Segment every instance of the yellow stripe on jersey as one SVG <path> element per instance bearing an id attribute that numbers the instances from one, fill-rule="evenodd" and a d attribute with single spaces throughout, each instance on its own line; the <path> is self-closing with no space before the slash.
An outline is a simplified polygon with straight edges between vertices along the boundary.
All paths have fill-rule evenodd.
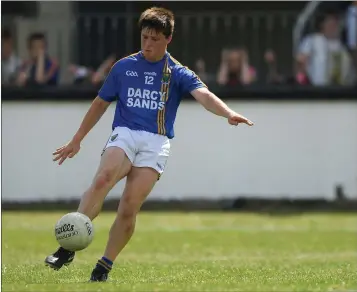
<path id="1" fill-rule="evenodd" d="M 173 57 L 170 55 L 171 60 L 177 65 L 179 65 L 184 66 L 182 64 Z"/>
<path id="2" fill-rule="evenodd" d="M 111 69 L 119 62 L 124 59 L 127 58 L 128 58 L 135 55 L 139 54 L 141 52 L 137 52 L 132 54 L 131 54 L 122 58 L 118 60 L 112 65 Z"/>
<path id="3" fill-rule="evenodd" d="M 166 134 L 165 125 L 165 113 L 166 103 L 168 99 L 169 89 L 169 84 L 164 84 L 164 90 L 165 94 L 164 99 L 165 105 L 161 111 L 161 121 L 163 133 L 161 134 L 164 135 Z"/>
<path id="4" fill-rule="evenodd" d="M 174 58 L 175 57 L 170 56 L 171 60 L 177 65 L 183 66 L 185 68 L 193 72 L 194 74 L 204 86 L 208 88 L 208 86 L 201 80 L 197 74 L 186 66 L 184 66 L 178 61 Z"/>
<path id="5" fill-rule="evenodd" d="M 120 61 L 126 58 L 128 58 L 132 56 L 136 55 L 140 53 L 140 51 L 135 53 L 134 53 L 124 57 L 118 60 Z"/>
<path id="6" fill-rule="evenodd" d="M 165 135 L 166 135 L 165 124 L 165 111 L 166 103 L 168 100 L 169 91 L 171 76 L 171 71 L 169 67 L 169 63 L 167 58 L 164 65 L 161 82 L 161 96 L 163 97 L 164 105 L 163 109 L 159 110 L 158 113 L 157 121 L 158 127 L 158 134 Z"/>
<path id="7" fill-rule="evenodd" d="M 163 130 L 162 132 L 161 117 L 161 110 L 159 110 L 157 116 L 158 133 L 158 134 L 162 134 Z M 163 92 L 163 86 L 165 85 L 161 84 L 161 87 L 160 92 Z"/>
<path id="8" fill-rule="evenodd" d="M 163 109 L 162 111 L 163 127 L 164 132 L 163 135 L 167 134 L 166 133 L 165 126 L 165 111 L 166 105 Z M 168 100 L 169 90 L 169 84 L 168 84 L 164 86 L 167 86 L 166 93 L 165 102 L 165 106 L 167 101 Z"/>

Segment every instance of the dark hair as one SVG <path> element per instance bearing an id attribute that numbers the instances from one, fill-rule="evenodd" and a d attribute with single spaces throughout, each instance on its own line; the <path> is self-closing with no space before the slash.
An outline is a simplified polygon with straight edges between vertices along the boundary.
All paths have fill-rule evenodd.
<path id="1" fill-rule="evenodd" d="M 157 32 L 162 32 L 166 38 L 170 37 L 173 33 L 174 29 L 174 15 L 171 11 L 164 8 L 157 7 L 153 7 L 144 11 L 141 15 L 138 23 L 140 31 L 144 28 L 153 29 Z"/>
<path id="2" fill-rule="evenodd" d="M 334 11 L 330 10 L 326 10 L 317 16 L 317 17 L 316 21 L 318 29 L 321 29 L 322 27 L 322 26 L 327 19 L 334 18 L 335 20 L 339 20 L 339 14 Z"/>
<path id="3" fill-rule="evenodd" d="M 46 38 L 44 33 L 38 32 L 37 32 L 30 34 L 30 36 L 28 38 L 27 43 L 28 41 L 28 46 L 30 46 L 31 45 L 33 41 L 38 40 L 43 40 L 46 44 Z"/>
<path id="4" fill-rule="evenodd" d="M 338 20 L 339 18 L 339 14 L 337 12 L 330 10 L 325 10 L 322 16 L 322 20 L 326 20 L 328 18 L 333 18 Z"/>
<path id="5" fill-rule="evenodd" d="M 12 39 L 12 35 L 9 29 L 6 28 L 2 30 L 1 39 L 5 41 L 7 40 L 11 40 Z"/>

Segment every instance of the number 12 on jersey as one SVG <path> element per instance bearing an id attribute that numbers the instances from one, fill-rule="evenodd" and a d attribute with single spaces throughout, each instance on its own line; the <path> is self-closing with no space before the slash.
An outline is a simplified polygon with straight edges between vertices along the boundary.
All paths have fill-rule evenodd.
<path id="1" fill-rule="evenodd" d="M 145 84 L 153 85 L 153 83 L 154 77 L 150 76 L 145 76 Z"/>

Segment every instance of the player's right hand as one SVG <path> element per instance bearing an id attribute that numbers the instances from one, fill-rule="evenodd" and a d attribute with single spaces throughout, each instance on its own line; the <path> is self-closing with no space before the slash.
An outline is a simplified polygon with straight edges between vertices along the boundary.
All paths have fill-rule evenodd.
<path id="1" fill-rule="evenodd" d="M 61 147 L 56 149 L 56 151 L 52 153 L 54 157 L 53 160 L 53 161 L 57 161 L 59 160 L 58 164 L 61 165 L 67 158 L 71 158 L 73 157 L 79 152 L 80 148 L 80 143 L 73 140 Z"/>
<path id="2" fill-rule="evenodd" d="M 244 123 L 248 125 L 249 126 L 253 126 L 254 124 L 254 123 L 245 117 L 235 112 L 232 112 L 228 118 L 228 120 L 229 124 L 237 126 L 240 124 L 238 123 Z"/>

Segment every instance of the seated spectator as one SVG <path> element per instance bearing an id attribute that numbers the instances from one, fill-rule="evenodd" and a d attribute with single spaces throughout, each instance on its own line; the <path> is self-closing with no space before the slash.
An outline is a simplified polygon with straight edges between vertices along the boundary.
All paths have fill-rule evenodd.
<path id="1" fill-rule="evenodd" d="M 284 82 L 284 77 L 278 73 L 277 66 L 277 62 L 275 54 L 272 50 L 268 50 L 265 52 L 264 59 L 268 67 L 268 71 L 266 81 L 269 84 L 279 84 Z"/>
<path id="2" fill-rule="evenodd" d="M 198 77 L 205 83 L 211 83 L 215 81 L 215 76 L 211 74 L 206 71 L 206 65 L 205 61 L 201 58 L 200 57 L 197 61 L 196 59 L 194 70 Z"/>
<path id="3" fill-rule="evenodd" d="M 219 85 L 230 86 L 244 85 L 248 85 L 255 81 L 256 77 L 256 72 L 254 68 L 249 64 L 249 60 L 247 52 L 243 49 L 235 49 L 231 50 L 223 50 L 222 55 L 221 62 L 217 78 L 217 82 Z"/>
<path id="4" fill-rule="evenodd" d="M 264 58 L 268 66 L 268 70 L 267 83 L 270 84 L 290 84 L 309 85 L 311 84 L 309 79 L 305 70 L 306 66 L 305 65 L 306 59 L 301 57 L 296 60 L 294 72 L 292 76 L 284 76 L 278 73 L 277 66 L 277 62 L 275 54 L 272 50 L 268 50 L 265 54 Z"/>
<path id="5" fill-rule="evenodd" d="M 349 54 L 340 39 L 339 26 L 339 19 L 337 15 L 333 14 L 327 14 L 321 22 L 319 32 L 307 36 L 301 43 L 296 60 L 299 60 L 299 63 L 304 64 L 307 73 L 312 84 L 316 86 L 337 85 L 349 85 L 354 80 L 351 78 L 352 66 L 352 61 Z M 305 62 L 301 63 L 302 59 Z"/>
<path id="6" fill-rule="evenodd" d="M 47 50 L 46 37 L 41 33 L 34 33 L 29 36 L 28 41 L 28 48 L 30 59 L 26 61 L 21 71 L 20 75 L 18 79 L 18 85 L 22 86 L 33 85 L 57 85 L 59 80 L 59 67 L 58 62 L 49 56 Z"/>
<path id="7" fill-rule="evenodd" d="M 95 72 L 92 68 L 72 64 L 69 66 L 69 70 L 74 76 L 74 83 L 77 84 L 89 83 L 96 86 L 96 85 L 100 85 L 105 79 L 109 72 L 111 68 L 117 60 L 117 56 L 114 52 L 106 59 L 103 62 Z"/>
<path id="8" fill-rule="evenodd" d="M 22 62 L 20 58 L 16 54 L 14 50 L 14 45 L 12 36 L 9 30 L 6 29 L 2 31 L 1 40 L 2 40 L 1 61 L 1 81 L 2 85 L 14 85 L 16 81 Z"/>

